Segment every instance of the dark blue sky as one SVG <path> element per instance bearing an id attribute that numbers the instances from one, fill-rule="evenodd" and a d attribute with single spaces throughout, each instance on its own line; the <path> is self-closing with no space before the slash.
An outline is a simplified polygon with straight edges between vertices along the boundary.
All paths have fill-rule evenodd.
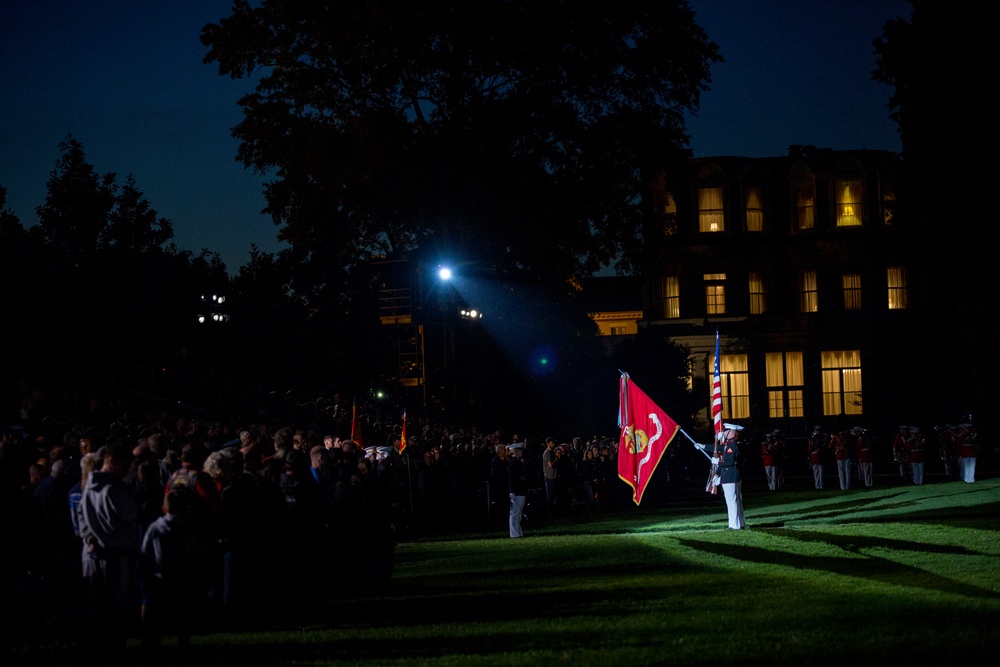
<path id="1" fill-rule="evenodd" d="M 204 247 L 219 253 L 233 274 L 247 260 L 251 243 L 266 251 L 277 251 L 276 228 L 263 214 L 262 179 L 235 162 L 237 144 L 229 132 L 241 117 L 236 102 L 252 85 L 219 76 L 215 67 L 202 64 L 205 49 L 198 40 L 202 26 L 229 14 L 230 0 L 0 0 L 0 60 L 5 70 L 0 82 L 0 182 L 8 190 L 8 205 L 27 226 L 36 223 L 35 208 L 45 200 L 45 184 L 59 154 L 57 144 L 71 133 L 82 145 L 98 173 L 116 172 L 120 184 L 130 172 L 158 214 L 173 221 L 177 247 L 197 253 Z M 692 0 L 697 19 L 728 61 L 713 67 L 711 90 L 703 95 L 700 112 L 687 123 L 695 156 L 722 155 L 769 156 L 785 154 L 789 144 L 810 144 L 835 150 L 857 148 L 900 150 L 895 126 L 888 118 L 889 89 L 870 80 L 874 60 L 872 44 L 887 19 L 910 16 L 907 0 Z"/>

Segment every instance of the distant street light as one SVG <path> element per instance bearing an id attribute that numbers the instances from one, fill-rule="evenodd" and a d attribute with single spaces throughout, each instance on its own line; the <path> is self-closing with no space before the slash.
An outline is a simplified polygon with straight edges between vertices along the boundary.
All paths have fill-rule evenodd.
<path id="1" fill-rule="evenodd" d="M 202 295 L 200 299 L 202 303 L 212 311 L 207 315 L 203 314 L 197 314 L 197 320 L 199 324 L 205 323 L 206 321 L 221 322 L 228 322 L 230 318 L 228 314 L 221 312 L 222 305 L 226 300 L 226 296 L 216 295 L 209 297 Z"/>

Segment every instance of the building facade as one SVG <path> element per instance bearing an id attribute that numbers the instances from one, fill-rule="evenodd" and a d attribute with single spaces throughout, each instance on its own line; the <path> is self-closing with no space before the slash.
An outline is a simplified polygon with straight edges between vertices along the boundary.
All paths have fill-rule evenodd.
<path id="1" fill-rule="evenodd" d="M 898 154 L 867 150 L 837 151 L 792 145 L 787 156 L 768 158 L 721 157 L 693 159 L 682 169 L 658 174 L 652 181 L 652 215 L 647 233 L 648 258 L 643 287 L 643 317 L 638 326 L 652 328 L 692 350 L 693 389 L 706 395 L 705 424 L 706 428 L 716 330 L 720 336 L 724 418 L 764 429 L 781 428 L 787 435 L 804 435 L 816 425 L 837 429 L 858 426 L 887 429 L 898 423 L 913 423 L 922 418 L 920 360 L 927 342 L 920 334 L 933 330 L 933 304 L 927 303 L 925 259 L 918 231 L 895 214 L 894 205 L 903 171 Z"/>

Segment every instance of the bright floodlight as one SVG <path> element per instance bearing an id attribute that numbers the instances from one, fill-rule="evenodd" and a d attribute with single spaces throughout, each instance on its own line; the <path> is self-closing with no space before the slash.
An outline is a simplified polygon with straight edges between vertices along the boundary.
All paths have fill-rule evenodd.
<path id="1" fill-rule="evenodd" d="M 440 267 L 438 273 L 438 275 L 441 280 L 446 281 L 450 280 L 452 276 L 452 273 L 450 269 L 446 267 Z"/>

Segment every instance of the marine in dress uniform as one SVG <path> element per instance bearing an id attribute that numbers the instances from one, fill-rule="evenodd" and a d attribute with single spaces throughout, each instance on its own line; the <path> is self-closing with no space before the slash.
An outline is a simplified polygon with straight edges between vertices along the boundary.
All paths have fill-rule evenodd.
<path id="1" fill-rule="evenodd" d="M 809 452 L 809 462 L 813 470 L 815 488 L 818 490 L 823 490 L 824 464 L 825 451 L 829 445 L 829 435 L 824 432 L 821 426 L 817 425 L 808 440 Z"/>
<path id="2" fill-rule="evenodd" d="M 720 438 L 718 461 L 713 458 L 713 464 L 718 464 L 718 472 L 727 506 L 728 518 L 728 528 L 737 530 L 746 528 L 742 496 L 742 483 L 738 463 L 739 452 L 738 439 L 743 427 L 736 424 L 724 423 Z M 697 444 L 700 449 L 707 452 L 707 445 Z"/>
<path id="3" fill-rule="evenodd" d="M 841 490 L 849 490 L 851 481 L 851 469 L 853 461 L 853 453 L 848 438 L 849 434 L 845 431 L 833 434 L 830 445 L 834 452 L 838 473 L 839 482 Z"/>
<path id="4" fill-rule="evenodd" d="M 911 472 L 909 456 L 909 452 L 912 438 L 911 427 L 907 425 L 901 425 L 893 441 L 893 454 L 895 462 L 899 465 L 900 475 L 903 480 L 907 482 L 911 480 Z"/>
<path id="5" fill-rule="evenodd" d="M 762 452 L 763 464 L 767 481 L 768 488 L 773 491 L 777 489 L 779 485 L 778 458 L 780 454 L 779 431 L 776 430 L 766 434 L 764 443 L 762 445 Z"/>
<path id="6" fill-rule="evenodd" d="M 856 446 L 859 465 L 859 473 L 861 480 L 866 487 L 872 487 L 874 479 L 873 471 L 874 453 L 874 444 L 870 435 L 866 429 L 859 427 L 852 429 L 852 433 L 856 438 Z"/>
<path id="7" fill-rule="evenodd" d="M 967 483 L 975 483 L 975 476 L 976 462 L 978 451 L 978 445 L 976 437 L 976 433 L 971 424 L 963 424 L 958 427 L 958 431 L 956 437 L 956 446 L 958 451 L 960 475 L 961 480 Z"/>
<path id="8" fill-rule="evenodd" d="M 911 431 L 912 437 L 908 444 L 908 455 L 912 482 L 917 485 L 922 484 L 924 475 L 925 463 L 925 441 L 918 427 L 911 427 Z"/>
<path id="9" fill-rule="evenodd" d="M 945 474 L 947 478 L 952 479 L 956 478 L 958 473 L 958 460 L 957 451 L 955 445 L 955 428 L 953 425 L 935 426 L 938 439 L 939 454 L 944 466 Z"/>

